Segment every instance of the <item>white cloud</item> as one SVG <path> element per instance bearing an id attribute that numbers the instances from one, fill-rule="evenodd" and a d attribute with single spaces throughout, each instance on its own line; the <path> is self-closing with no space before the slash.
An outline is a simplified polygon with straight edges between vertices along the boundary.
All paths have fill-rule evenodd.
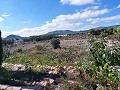
<path id="1" fill-rule="evenodd" d="M 95 10 L 100 8 L 98 7 L 100 6 L 93 6 L 93 10 L 94 8 Z"/>
<path id="2" fill-rule="evenodd" d="M 99 6 L 90 6 L 92 7 L 88 7 L 82 10 L 83 11 L 94 10 L 100 9 L 99 8 Z"/>
<path id="3" fill-rule="evenodd" d="M 100 1 L 98 0 L 60 0 L 61 3 L 64 4 L 76 5 L 80 5 L 93 4 L 96 2 Z"/>
<path id="4" fill-rule="evenodd" d="M 6 17 L 11 16 L 7 13 L 5 13 L 2 15 L 2 17 Z"/>
<path id="5" fill-rule="evenodd" d="M 116 7 L 119 8 L 120 8 L 120 4 Z"/>
<path id="6" fill-rule="evenodd" d="M 86 20 L 93 23 L 91 24 L 94 24 L 100 22 L 104 22 L 117 21 L 115 20 L 120 21 L 120 14 L 118 15 L 117 15 L 109 17 L 98 18 L 92 19 L 93 18 Z"/>
<path id="7" fill-rule="evenodd" d="M 50 22 L 46 21 L 44 25 L 42 26 L 31 28 L 27 28 L 13 32 L 7 32 L 7 33 L 12 34 L 21 35 L 19 36 L 23 36 L 27 37 L 25 36 L 37 35 L 44 34 L 48 32 L 48 31 L 61 30 L 69 29 L 72 30 L 79 30 L 80 26 L 84 24 L 85 21 L 91 18 L 96 17 L 100 15 L 102 15 L 107 13 L 110 11 L 107 9 L 103 9 L 101 10 L 90 10 L 86 11 L 88 10 L 81 12 L 76 12 L 72 14 L 62 15 L 57 16 L 57 17 Z M 9 34 L 5 34 L 7 35 Z"/>
<path id="8" fill-rule="evenodd" d="M 0 18 L 0 22 L 2 22 L 4 20 L 1 16 Z"/>

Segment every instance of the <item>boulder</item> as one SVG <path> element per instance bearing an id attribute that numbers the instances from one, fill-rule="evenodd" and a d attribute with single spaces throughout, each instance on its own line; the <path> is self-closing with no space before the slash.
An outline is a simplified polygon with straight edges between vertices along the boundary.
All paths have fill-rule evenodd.
<path id="1" fill-rule="evenodd" d="M 54 83 L 54 80 L 50 78 L 44 78 L 44 81 L 46 81 L 50 84 Z"/>
<path id="2" fill-rule="evenodd" d="M 19 87 L 10 86 L 9 88 L 8 86 L 6 90 L 23 90 L 21 89 L 23 88 Z"/>
<path id="3" fill-rule="evenodd" d="M 38 84 L 45 87 L 50 84 L 46 81 L 42 81 Z"/>
<path id="4" fill-rule="evenodd" d="M 34 86 L 30 86 L 22 87 L 22 90 L 43 90 L 43 89 L 40 85 L 36 85 Z"/>
<path id="5" fill-rule="evenodd" d="M 0 90 L 6 90 L 8 86 L 9 87 L 8 85 L 7 85 L 0 85 Z"/>

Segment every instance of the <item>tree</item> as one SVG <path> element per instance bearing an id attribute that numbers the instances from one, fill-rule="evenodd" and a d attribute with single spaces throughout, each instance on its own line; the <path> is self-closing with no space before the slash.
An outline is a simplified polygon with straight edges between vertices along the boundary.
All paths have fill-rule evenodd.
<path id="1" fill-rule="evenodd" d="M 117 33 L 120 34 L 120 27 L 117 28 Z"/>
<path id="2" fill-rule="evenodd" d="M 89 33 L 92 35 L 94 35 L 95 31 L 94 29 L 90 29 Z"/>
<path id="3" fill-rule="evenodd" d="M 2 42 L 1 31 L 0 32 L 0 67 L 1 67 L 3 59 L 3 53 Z"/>
<path id="4" fill-rule="evenodd" d="M 58 39 L 53 39 L 52 38 L 51 43 L 54 49 L 60 48 L 60 40 Z"/>
<path id="5" fill-rule="evenodd" d="M 108 31 L 109 36 L 110 35 L 114 34 L 113 30 L 114 32 L 114 28 L 110 28 Z"/>

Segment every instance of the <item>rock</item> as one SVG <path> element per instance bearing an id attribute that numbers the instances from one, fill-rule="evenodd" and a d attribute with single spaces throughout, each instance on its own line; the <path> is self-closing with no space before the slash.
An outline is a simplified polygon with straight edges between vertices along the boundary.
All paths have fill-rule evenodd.
<path id="1" fill-rule="evenodd" d="M 44 81 L 46 81 L 50 84 L 54 83 L 54 80 L 50 78 L 44 78 Z"/>
<path id="2" fill-rule="evenodd" d="M 42 81 L 38 84 L 45 87 L 48 85 L 48 82 L 46 81 Z"/>
<path id="3" fill-rule="evenodd" d="M 67 71 L 71 69 L 75 69 L 74 68 L 73 66 L 68 66 L 70 67 L 67 67 L 66 71 L 67 69 Z"/>
<path id="4" fill-rule="evenodd" d="M 65 74 L 66 72 L 66 70 L 65 69 L 61 67 L 59 70 L 60 75 L 61 74 Z"/>
<path id="5" fill-rule="evenodd" d="M 30 85 L 34 86 L 36 83 L 37 82 L 34 82 Z"/>
<path id="6" fill-rule="evenodd" d="M 19 65 L 16 64 L 12 66 L 11 70 L 14 71 L 25 71 L 26 69 L 24 65 L 18 64 Z"/>
<path id="7" fill-rule="evenodd" d="M 22 90 L 22 88 L 21 87 L 17 87 L 11 86 L 6 89 L 7 90 Z"/>
<path id="8" fill-rule="evenodd" d="M 15 66 L 18 67 L 18 71 L 25 71 L 26 69 L 24 65 L 19 64 Z"/>
<path id="9" fill-rule="evenodd" d="M 48 74 L 58 74 L 59 73 L 57 69 L 52 69 L 48 71 Z"/>
<path id="10" fill-rule="evenodd" d="M 55 70 L 57 68 L 52 66 L 51 65 L 51 70 Z"/>
<path id="11" fill-rule="evenodd" d="M 47 69 L 50 70 L 51 68 L 51 66 L 47 66 Z"/>
<path id="12" fill-rule="evenodd" d="M 74 84 L 75 83 L 79 83 L 76 81 L 68 80 L 68 83 Z"/>
<path id="13" fill-rule="evenodd" d="M 56 82 L 57 84 L 62 82 L 64 80 L 61 78 L 56 78 L 55 80 L 55 84 Z"/>
<path id="14" fill-rule="evenodd" d="M 65 69 L 67 69 L 67 66 L 62 67 Z"/>
<path id="15" fill-rule="evenodd" d="M 41 65 L 37 65 L 36 68 L 39 68 L 40 66 Z"/>
<path id="16" fill-rule="evenodd" d="M 40 72 L 40 73 L 45 74 L 46 72 L 43 68 Z"/>
<path id="17" fill-rule="evenodd" d="M 6 90 L 8 86 L 9 87 L 8 85 L 7 85 L 0 85 L 0 90 Z"/>
<path id="18" fill-rule="evenodd" d="M 14 66 L 10 69 L 13 71 L 17 71 L 18 69 L 18 67 L 16 66 Z"/>
<path id="19" fill-rule="evenodd" d="M 48 71 L 48 74 L 52 74 L 54 72 L 52 71 Z"/>
<path id="20" fill-rule="evenodd" d="M 22 90 L 43 90 L 43 89 L 40 85 L 36 85 L 34 86 L 30 86 L 22 87 Z"/>

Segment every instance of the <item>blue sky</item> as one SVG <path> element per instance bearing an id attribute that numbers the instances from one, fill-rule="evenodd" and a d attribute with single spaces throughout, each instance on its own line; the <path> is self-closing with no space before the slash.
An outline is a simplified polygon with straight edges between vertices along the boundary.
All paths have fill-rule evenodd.
<path id="1" fill-rule="evenodd" d="M 96 27 L 103 26 L 120 25 L 120 0 L 0 0 L 0 28 L 2 31 L 2 37 L 6 37 L 7 35 L 14 34 L 26 37 L 33 35 L 39 35 L 44 34 L 51 31 L 60 30 L 65 30 L 67 29 L 75 31 L 82 30 L 84 30 Z"/>

